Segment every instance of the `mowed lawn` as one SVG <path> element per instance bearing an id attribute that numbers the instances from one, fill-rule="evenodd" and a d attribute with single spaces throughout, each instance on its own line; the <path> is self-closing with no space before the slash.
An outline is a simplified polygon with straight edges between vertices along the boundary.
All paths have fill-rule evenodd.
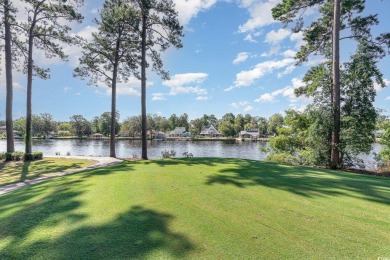
<path id="1" fill-rule="evenodd" d="M 44 158 L 44 159 L 35 161 L 27 162 L 20 161 L 14 162 L 15 161 L 10 162 L 0 161 L 0 186 L 32 179 L 49 175 L 57 173 L 71 171 L 86 167 L 97 163 L 96 161 L 90 160 L 79 159 L 63 158 Z"/>
<path id="2" fill-rule="evenodd" d="M 0 197 L 0 259 L 116 259 L 120 258 L 137 259 L 240 259 L 287 258 L 300 259 L 363 258 L 374 259 L 390 257 L 390 178 L 385 178 L 301 167 L 294 167 L 248 160 L 228 159 L 193 158 L 181 159 L 126 162 L 117 165 L 50 180 L 44 183 L 24 188 Z"/>

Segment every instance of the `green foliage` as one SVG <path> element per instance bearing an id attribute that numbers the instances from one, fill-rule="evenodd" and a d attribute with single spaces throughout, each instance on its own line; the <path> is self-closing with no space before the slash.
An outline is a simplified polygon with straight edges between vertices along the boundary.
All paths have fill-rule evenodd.
<path id="1" fill-rule="evenodd" d="M 74 116 L 70 117 L 70 124 L 72 128 L 72 133 L 80 137 L 84 135 L 90 135 L 92 131 L 92 127 L 90 122 L 89 122 L 81 115 L 72 115 Z"/>
<path id="2" fill-rule="evenodd" d="M 222 121 L 220 124 L 218 129 L 224 136 L 229 137 L 234 137 L 237 133 L 237 129 L 236 131 L 235 125 L 230 122 L 226 121 Z"/>
<path id="3" fill-rule="evenodd" d="M 162 158 L 166 159 L 175 157 L 176 156 L 176 152 L 174 150 L 168 151 L 169 150 L 165 150 L 161 152 Z"/>
<path id="4" fill-rule="evenodd" d="M 26 161 L 41 160 L 43 157 L 43 153 L 41 152 L 25 153 L 21 151 L 16 151 L 12 153 L 0 153 L 0 160 L 13 161 Z"/>
<path id="5" fill-rule="evenodd" d="M 42 160 L 43 158 L 43 153 L 41 152 L 34 152 L 32 153 L 28 153 L 24 154 L 24 160 L 27 161 Z"/>
<path id="6" fill-rule="evenodd" d="M 276 135 L 277 133 L 277 128 L 282 126 L 283 124 L 283 117 L 281 114 L 277 113 L 270 117 L 268 121 L 268 125 L 267 130 L 269 135 Z"/>
<path id="7" fill-rule="evenodd" d="M 297 156 L 291 154 L 287 152 L 283 152 L 279 153 L 273 153 L 266 157 L 265 161 L 273 162 L 282 164 L 293 165 L 298 165 L 300 164 Z"/>
<path id="8" fill-rule="evenodd" d="M 109 112 L 104 112 L 99 118 L 98 122 L 98 126 L 100 133 L 106 136 L 110 135 L 111 131 L 111 113 Z M 118 111 L 116 112 L 115 125 L 115 133 L 118 134 L 120 130 L 119 124 L 119 120 L 120 116 Z"/>
<path id="9" fill-rule="evenodd" d="M 138 36 L 134 29 L 137 24 L 136 16 L 134 9 L 127 3 L 130 1 L 112 0 L 106 0 L 103 5 L 103 9 L 99 12 L 100 18 L 94 20 L 98 27 L 98 32 L 92 33 L 92 40 L 87 43 L 84 39 L 82 45 L 84 50 L 83 55 L 80 59 L 80 66 L 75 69 L 75 75 L 84 78 L 89 78 L 89 84 L 97 86 L 103 82 L 109 87 L 115 87 L 118 82 L 127 82 L 132 74 L 135 73 L 137 57 L 136 56 L 136 43 L 139 41 Z"/>
<path id="10" fill-rule="evenodd" d="M 380 136 L 379 142 L 382 146 L 381 150 L 379 154 L 380 158 L 380 161 L 383 163 L 389 163 L 390 161 L 390 128 L 386 128 L 388 129 Z"/>
<path id="11" fill-rule="evenodd" d="M 373 106 L 375 98 L 374 82 L 384 87 L 383 77 L 377 66 L 378 61 L 386 55 L 386 49 L 390 47 L 390 33 L 383 33 L 375 37 L 371 32 L 371 27 L 379 23 L 377 15 L 365 14 L 365 0 L 350 0 L 341 2 L 341 10 L 340 14 L 341 24 L 340 28 L 342 40 L 353 40 L 357 42 L 356 52 L 351 56 L 350 60 L 343 64 L 341 74 L 341 106 L 340 110 L 341 120 L 340 142 L 336 146 L 340 153 L 341 167 L 350 165 L 358 162 L 357 154 L 362 153 L 368 153 L 374 140 L 374 136 L 377 114 Z M 332 70 L 332 32 L 334 13 L 334 1 L 316 0 L 284 0 L 272 9 L 274 18 L 284 23 L 289 23 L 296 20 L 294 32 L 302 31 L 305 44 L 300 49 L 296 56 L 296 60 L 300 63 L 307 61 L 312 54 L 321 55 L 328 60 L 319 65 L 311 68 L 306 74 L 304 78 L 306 85 L 295 90 L 295 94 L 314 98 L 314 102 L 309 112 L 310 124 L 304 149 L 314 152 L 310 159 L 315 164 L 330 164 L 333 125 L 337 126 L 336 116 L 339 110 L 331 107 L 339 107 L 337 103 L 333 104 L 333 91 Z M 303 15 L 307 8 L 318 6 L 319 16 L 305 28 Z"/>

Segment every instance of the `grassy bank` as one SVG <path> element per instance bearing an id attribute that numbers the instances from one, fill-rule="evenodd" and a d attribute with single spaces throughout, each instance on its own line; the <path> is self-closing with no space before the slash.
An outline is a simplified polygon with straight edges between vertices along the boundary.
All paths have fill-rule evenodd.
<path id="1" fill-rule="evenodd" d="M 300 167 L 286 166 L 249 160 L 192 158 L 188 159 L 162 160 L 127 162 L 106 168 L 92 170 L 28 187 L 0 197 L 0 258 L 93 259 L 133 258 L 166 259 L 176 258 L 225 259 L 290 258 L 300 259 L 367 258 L 390 257 L 390 179 L 349 173 Z"/>
<path id="2" fill-rule="evenodd" d="M 26 162 L 20 161 L 17 162 L 11 161 L 10 162 L 0 161 L 0 186 L 23 181 L 33 179 L 47 175 L 62 172 L 70 171 L 78 169 L 89 166 L 97 162 L 90 160 L 75 159 L 61 158 L 45 158 L 37 161 Z"/>

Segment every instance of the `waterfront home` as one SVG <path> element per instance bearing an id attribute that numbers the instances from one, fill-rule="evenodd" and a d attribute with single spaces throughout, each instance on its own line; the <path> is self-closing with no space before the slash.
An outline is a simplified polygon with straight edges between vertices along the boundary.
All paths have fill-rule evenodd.
<path id="1" fill-rule="evenodd" d="M 188 137 L 192 135 L 188 132 L 187 132 L 185 127 L 176 127 L 174 130 L 169 132 L 168 135 L 170 137 Z"/>
<path id="2" fill-rule="evenodd" d="M 6 126 L 0 126 L 0 133 L 5 133 L 6 131 Z"/>
<path id="3" fill-rule="evenodd" d="M 166 136 L 167 135 L 163 132 L 159 131 L 151 131 L 151 138 L 154 139 L 160 139 L 165 140 Z"/>
<path id="4" fill-rule="evenodd" d="M 204 127 L 203 127 L 201 132 L 200 135 L 200 136 L 205 137 L 222 137 L 222 134 L 218 132 L 218 130 L 212 125 Z"/>
<path id="5" fill-rule="evenodd" d="M 104 135 L 99 133 L 96 133 L 92 135 L 93 140 L 94 139 L 98 139 L 97 140 L 103 139 Z"/>
<path id="6" fill-rule="evenodd" d="M 258 128 L 248 128 L 243 131 L 240 131 L 239 136 L 241 138 L 247 138 L 256 139 L 260 137 L 260 132 Z"/>

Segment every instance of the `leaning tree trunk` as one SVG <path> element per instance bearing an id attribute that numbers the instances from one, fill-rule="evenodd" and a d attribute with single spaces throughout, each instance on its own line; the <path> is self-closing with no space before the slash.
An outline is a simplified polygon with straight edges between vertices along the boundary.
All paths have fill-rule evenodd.
<path id="1" fill-rule="evenodd" d="M 28 153 L 32 153 L 32 91 L 33 69 L 33 57 L 32 59 L 33 51 L 33 38 L 32 34 L 33 30 L 31 26 L 29 35 L 28 54 L 27 75 L 27 100 L 26 105 L 27 103 L 26 122 L 25 147 L 25 152 Z"/>
<path id="2" fill-rule="evenodd" d="M 339 56 L 340 52 L 339 48 L 340 42 L 340 0 L 334 0 L 334 8 L 333 31 L 333 50 L 332 59 L 333 81 L 333 121 L 332 144 L 331 160 L 332 164 L 331 167 L 334 169 L 340 166 L 340 152 L 339 148 L 340 142 L 340 77 Z"/>
<path id="3" fill-rule="evenodd" d="M 143 14 L 142 17 L 142 31 L 141 36 L 142 40 L 141 45 L 141 96 L 142 121 L 141 123 L 142 153 L 142 159 L 148 160 L 147 153 L 147 128 L 146 105 L 146 18 L 147 18 L 145 14 Z"/>
<path id="4" fill-rule="evenodd" d="M 12 55 L 11 44 L 12 38 L 11 31 L 10 18 L 11 20 L 10 13 L 10 5 L 9 0 L 4 0 L 4 16 L 5 38 L 5 56 L 6 78 L 6 121 L 7 143 L 7 152 L 11 153 L 14 152 L 14 141 L 13 118 L 12 113 L 13 103 L 13 93 L 12 70 Z"/>

